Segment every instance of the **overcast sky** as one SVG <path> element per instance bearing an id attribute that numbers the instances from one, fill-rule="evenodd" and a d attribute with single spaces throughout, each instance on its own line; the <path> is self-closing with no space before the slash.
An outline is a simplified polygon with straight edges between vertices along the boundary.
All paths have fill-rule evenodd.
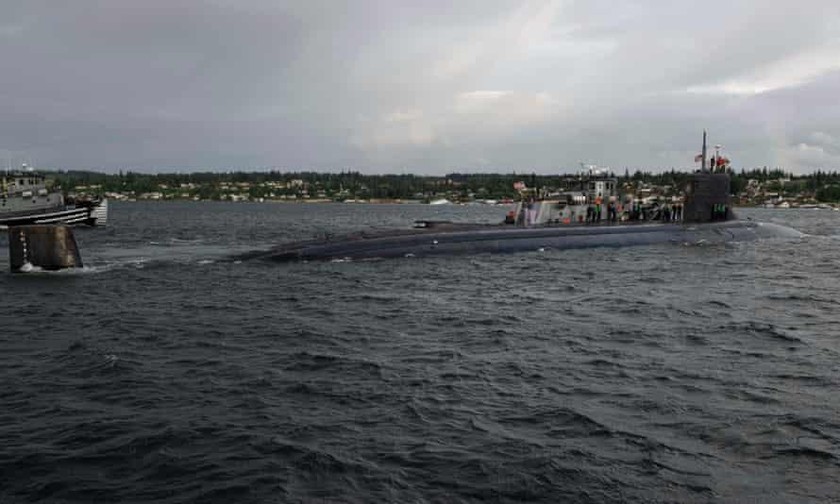
<path id="1" fill-rule="evenodd" d="M 691 169 L 705 127 L 713 144 L 720 143 L 736 167 L 779 166 L 800 173 L 820 168 L 840 170 L 840 0 L 650 0 L 508 1 L 486 0 L 281 1 L 275 0 L 0 0 L 0 160 L 29 160 L 45 168 L 149 171 L 247 169 L 313 170 L 440 174 L 456 171 L 535 171 L 542 174 L 574 170 L 581 161 L 616 168 Z"/>

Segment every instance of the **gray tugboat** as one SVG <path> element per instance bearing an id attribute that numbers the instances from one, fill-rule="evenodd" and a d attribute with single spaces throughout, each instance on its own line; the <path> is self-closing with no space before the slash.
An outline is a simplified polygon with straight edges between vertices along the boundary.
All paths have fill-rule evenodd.
<path id="1" fill-rule="evenodd" d="M 108 217 L 108 203 L 106 199 L 102 199 L 68 202 L 60 191 L 49 188 L 46 179 L 43 175 L 30 170 L 24 165 L 23 170 L 0 174 L 0 226 L 16 226 L 36 224 L 66 224 L 105 225 Z"/>
<path id="2" fill-rule="evenodd" d="M 643 245 L 661 243 L 720 243 L 768 238 L 794 238 L 802 236 L 797 230 L 774 224 L 736 219 L 731 209 L 730 180 L 726 165 L 719 156 L 707 167 L 706 132 L 703 134 L 702 169 L 692 175 L 683 196 L 669 205 L 653 206 L 630 200 L 621 200 L 616 179 L 607 172 L 592 171 L 582 178 L 579 190 L 557 194 L 552 197 L 523 199 L 502 224 L 465 224 L 446 222 L 419 221 L 413 229 L 358 233 L 330 239 L 289 243 L 267 250 L 247 254 L 237 259 L 265 259 L 277 261 L 314 260 L 344 260 L 538 250 Z"/>

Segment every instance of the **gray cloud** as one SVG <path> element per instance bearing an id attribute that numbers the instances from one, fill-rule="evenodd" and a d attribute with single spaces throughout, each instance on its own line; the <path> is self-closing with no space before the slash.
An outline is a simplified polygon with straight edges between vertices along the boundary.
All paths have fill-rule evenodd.
<path id="1" fill-rule="evenodd" d="M 840 169 L 840 104 L 840 5 L 831 0 L 790 2 L 751 0 L 737 2 L 647 1 L 629 3 L 601 1 L 317 2 L 146 0 L 142 2 L 81 0 L 65 3 L 31 0 L 26 2 L 0 1 L 0 56 L 6 65 L 0 84 L 0 158 L 31 159 L 43 167 L 158 170 L 264 168 L 441 173 L 450 171 L 533 170 L 545 173 L 574 168 L 579 161 L 644 169 L 691 168 L 701 129 L 706 127 L 739 166 L 782 166 L 790 170 Z"/>

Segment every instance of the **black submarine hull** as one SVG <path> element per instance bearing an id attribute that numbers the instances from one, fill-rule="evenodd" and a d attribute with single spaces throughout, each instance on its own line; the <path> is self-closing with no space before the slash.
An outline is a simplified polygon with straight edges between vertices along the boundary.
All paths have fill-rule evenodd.
<path id="1" fill-rule="evenodd" d="M 369 235 L 350 236 L 328 240 L 292 243 L 238 257 L 238 259 L 263 259 L 277 261 L 359 260 L 365 259 L 489 253 L 507 253 L 523 251 L 556 250 L 599 247 L 623 247 L 666 243 L 685 244 L 738 242 L 769 238 L 795 238 L 803 236 L 799 231 L 775 224 L 751 221 L 734 220 L 730 221 L 690 224 L 674 223 L 653 223 L 645 224 L 518 227 L 497 226 L 470 227 L 441 230 L 427 229 Z"/>

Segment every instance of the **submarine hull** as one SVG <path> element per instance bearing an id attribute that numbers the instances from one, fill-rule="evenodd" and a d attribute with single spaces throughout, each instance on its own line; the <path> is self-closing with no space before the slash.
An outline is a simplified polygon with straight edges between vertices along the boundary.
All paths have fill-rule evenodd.
<path id="1" fill-rule="evenodd" d="M 584 226 L 554 226 L 523 228 L 496 226 L 447 231 L 421 230 L 414 232 L 340 238 L 330 240 L 294 243 L 280 246 L 263 252 L 248 255 L 247 259 L 257 258 L 278 261 L 323 260 L 344 260 L 486 253 L 506 253 L 533 250 L 556 250 L 599 247 L 620 247 L 668 243 L 682 244 L 739 242 L 767 238 L 796 238 L 803 235 L 797 231 L 777 224 L 748 221 L 727 221 L 721 222 L 690 224 L 672 223 Z"/>

